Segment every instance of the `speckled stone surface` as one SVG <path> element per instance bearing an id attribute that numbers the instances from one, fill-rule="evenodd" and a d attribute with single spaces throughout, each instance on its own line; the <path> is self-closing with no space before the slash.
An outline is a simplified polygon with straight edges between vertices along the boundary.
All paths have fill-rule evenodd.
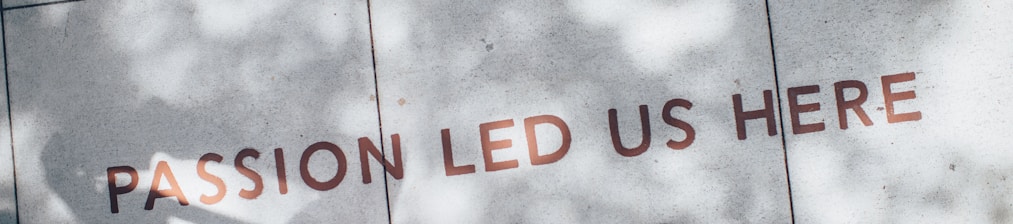
<path id="1" fill-rule="evenodd" d="M 17 210 L 15 192 L 14 162 L 12 155 L 10 135 L 9 120 L 0 117 L 0 223 L 15 223 Z M 6 108 L 7 104 L 6 97 L 8 92 L 4 91 L 0 91 L 0 100 L 0 108 Z M 8 111 L 4 109 L 0 109 L 0 116 L 6 116 Z M 0 64 L 0 69 L 4 68 L 2 64 Z M 5 81 L 6 77 L 0 79 Z"/>
<path id="2" fill-rule="evenodd" d="M 228 1 L 180 3 L 165 1 L 86 1 L 4 11 L 9 70 L 20 221 L 27 223 L 182 223 L 251 223 L 314 222 L 387 223 L 384 184 L 361 184 L 356 139 L 366 137 L 379 141 L 366 2 L 338 1 L 263 2 L 256 4 Z M 339 146 L 347 162 L 344 178 L 335 188 L 323 191 L 310 188 L 300 176 L 300 159 L 307 147 L 322 140 Z M 119 213 L 112 213 L 107 168 L 128 165 L 138 170 L 138 183 L 133 191 L 117 196 Z M 312 154 L 306 161 L 310 177 L 322 182 L 337 173 L 337 159 L 324 150 Z M 208 152 L 222 156 L 221 163 L 211 159 L 205 166 L 207 172 L 222 179 L 226 189 L 222 199 L 208 206 L 200 198 L 219 194 L 215 185 L 198 174 L 198 159 Z M 245 147 L 259 151 L 259 157 L 239 157 L 240 161 L 262 179 L 261 192 L 250 199 L 240 197 L 242 191 L 257 189 L 255 180 L 240 173 L 235 160 Z M 151 211 L 144 209 L 152 184 L 160 183 L 158 190 L 180 189 L 190 205 L 181 207 L 175 196 L 154 199 Z M 288 190 L 281 194 L 275 149 L 282 148 Z M 155 179 L 160 161 L 165 161 L 179 187 L 171 185 L 168 175 Z M 128 187 L 131 178 L 127 173 L 115 173 L 115 187 Z"/>
<path id="3" fill-rule="evenodd" d="M 951 223 L 1008 223 L 1013 221 L 1013 162 L 1010 107 L 1013 60 L 1013 3 L 962 1 L 826 2 L 771 0 L 768 8 L 764 1 L 613 2 L 592 0 L 488 2 L 421 1 L 331 1 L 245 2 L 81 1 L 17 9 L 9 8 L 47 1 L 7 0 L 3 18 L 12 123 L 0 118 L 0 170 L 0 190 L 0 222 L 51 223 L 529 223 L 789 223 Z M 122 169 L 120 165 L 136 169 L 136 179 Z M 382 150 L 389 165 L 377 160 Z"/>
<path id="4" fill-rule="evenodd" d="M 769 2 L 783 110 L 789 112 L 788 88 L 816 85 L 820 92 L 796 96 L 799 104 L 820 103 L 819 111 L 799 113 L 800 124 L 825 123 L 825 130 L 793 135 L 788 112 L 784 114 L 788 159 L 796 221 L 802 223 L 1013 223 L 1013 162 L 1013 134 L 1010 130 L 1012 85 L 1013 35 L 1013 3 L 991 1 L 882 1 L 826 2 L 773 0 Z M 842 131 L 834 84 L 846 80 L 862 82 L 867 90 L 865 102 L 860 107 L 872 126 L 865 126 L 853 108 L 845 110 L 848 128 Z M 860 95 L 858 87 L 842 88 L 842 100 L 855 101 Z M 888 122 L 889 107 L 883 89 L 889 91 L 895 101 L 891 100 L 896 122 Z M 895 82 L 884 88 L 884 75 Z M 891 75 L 913 72 L 911 78 Z M 914 92 L 914 98 L 906 97 L 904 92 Z M 812 92 L 800 87 L 799 93 Z M 921 116 L 914 121 L 915 111 Z"/>
<path id="5" fill-rule="evenodd" d="M 2 0 L 4 8 L 23 7 L 32 5 L 52 3 L 63 2 L 66 0 Z"/>
<path id="6" fill-rule="evenodd" d="M 403 2 L 375 1 L 372 7 L 380 108 L 384 135 L 398 134 L 403 161 L 403 179 L 389 178 L 391 219 L 396 223 L 655 223 L 677 222 L 720 223 L 738 222 L 790 223 L 789 201 L 780 131 L 769 137 L 764 119 L 746 121 L 747 140 L 737 139 L 733 95 L 741 94 L 745 111 L 764 108 L 763 90 L 776 90 L 764 2 L 760 1 L 697 1 L 663 2 L 541 1 L 494 2 L 415 1 Z M 651 134 L 649 149 L 631 158 L 617 153 L 610 134 L 609 109 L 616 109 L 618 132 L 623 145 L 630 149 L 642 142 L 638 105 L 647 105 Z M 668 140 L 684 141 L 688 133 L 665 122 L 662 113 L 666 103 L 674 99 L 684 99 L 692 104 L 690 108 L 675 106 L 668 114 L 693 126 L 695 141 L 679 151 L 668 147 Z M 538 159 L 570 143 L 564 156 L 546 164 L 534 165 L 529 152 L 532 136 L 536 139 Z M 565 123 L 570 137 L 568 142 L 560 126 L 532 121 L 533 135 L 528 134 L 525 119 L 542 115 L 554 116 Z M 452 164 L 457 175 L 448 175 L 442 130 L 447 128 Z M 393 154 L 391 140 L 385 140 L 388 155 Z M 776 122 L 776 106 L 769 107 Z M 491 157 L 484 156 L 483 147 L 489 149 Z M 483 125 L 488 135 L 483 146 Z"/>

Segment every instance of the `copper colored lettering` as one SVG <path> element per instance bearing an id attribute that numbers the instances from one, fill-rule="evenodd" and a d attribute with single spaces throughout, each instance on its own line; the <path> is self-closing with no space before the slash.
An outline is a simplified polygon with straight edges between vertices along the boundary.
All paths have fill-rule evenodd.
<path id="1" fill-rule="evenodd" d="M 480 129 L 481 145 L 486 166 L 486 171 L 496 171 L 506 169 L 515 168 L 519 166 L 517 160 L 511 160 L 496 162 L 494 162 L 492 155 L 492 151 L 501 149 L 510 148 L 512 145 L 512 141 L 508 139 L 493 141 L 490 140 L 490 131 L 492 130 L 513 127 L 514 123 L 512 119 L 504 120 L 480 124 Z"/>
<path id="2" fill-rule="evenodd" d="M 149 193 L 144 209 L 147 210 L 152 210 L 154 205 L 155 199 L 166 197 L 176 197 L 181 206 L 185 206 L 189 204 L 177 182 L 171 170 L 166 161 L 159 161 L 153 175 L 153 180 L 150 188 Z M 163 190 L 158 190 L 163 176 L 165 177 L 170 187 L 169 189 Z"/>
<path id="3" fill-rule="evenodd" d="M 642 133 L 642 140 L 639 146 L 632 148 L 627 148 L 623 146 L 620 136 L 619 131 L 617 117 L 617 109 L 609 109 L 608 113 L 609 119 L 609 127 L 614 148 L 620 154 L 627 157 L 630 157 L 639 155 L 646 151 L 649 147 L 651 139 L 651 132 L 647 105 L 640 105 L 639 108 Z"/>
<path id="4" fill-rule="evenodd" d="M 128 193 L 134 190 L 138 183 L 138 175 L 137 170 L 129 166 L 119 166 L 117 167 L 111 167 L 107 168 L 107 179 L 110 199 L 111 213 L 118 213 L 118 202 L 117 195 L 122 194 Z M 116 186 L 116 173 L 124 173 L 128 174 L 131 178 L 129 183 L 125 186 L 120 187 Z"/>
<path id="5" fill-rule="evenodd" d="M 197 172 L 199 177 L 204 180 L 212 184 L 217 188 L 217 192 L 215 195 L 209 196 L 202 194 L 200 197 L 200 201 L 205 204 L 210 205 L 215 204 L 219 202 L 224 198 L 226 191 L 226 186 L 223 180 L 219 177 L 209 173 L 206 170 L 206 164 L 208 161 L 212 161 L 220 163 L 223 159 L 223 156 L 213 153 L 208 153 L 199 158 L 197 165 Z"/>
<path id="6" fill-rule="evenodd" d="M 798 104 L 798 95 L 817 93 L 819 93 L 819 86 L 815 85 L 811 85 L 809 86 L 805 86 L 788 88 L 787 90 L 792 128 L 793 134 L 801 134 L 821 131 L 825 129 L 824 123 L 823 122 L 807 124 L 801 124 L 799 113 L 811 112 L 820 110 L 820 103 L 802 104 Z"/>
<path id="7" fill-rule="evenodd" d="M 445 167 L 446 175 L 449 176 L 472 173 L 476 172 L 475 171 L 475 165 L 471 164 L 467 165 L 457 166 L 454 165 L 453 155 L 449 129 L 441 129 L 441 135 L 443 150 L 444 165 Z"/>
<path id="8" fill-rule="evenodd" d="M 767 124 L 767 131 L 769 136 L 773 136 L 777 134 L 774 118 L 774 110 L 771 90 L 764 90 L 764 109 L 751 111 L 743 111 L 743 107 L 742 103 L 741 94 L 733 94 L 733 100 L 737 133 L 738 140 L 742 140 L 746 139 L 746 132 L 745 121 L 753 119 L 766 118 Z"/>
<path id="9" fill-rule="evenodd" d="M 529 153 L 532 165 L 539 165 L 553 163 L 563 158 L 570 148 L 571 138 L 569 129 L 566 123 L 558 117 L 551 115 L 541 115 L 524 119 L 525 128 L 528 145 Z M 536 139 L 535 126 L 539 124 L 550 124 L 557 127 L 561 133 L 561 145 L 555 152 L 545 155 L 539 155 L 539 152 Z"/>
<path id="10" fill-rule="evenodd" d="M 909 121 L 916 121 L 921 119 L 921 115 L 920 111 L 899 114 L 895 114 L 893 102 L 902 100 L 915 99 L 916 95 L 914 91 L 906 91 L 897 93 L 893 93 L 891 89 L 891 84 L 902 82 L 912 81 L 915 80 L 915 74 L 910 72 L 884 76 L 881 78 L 886 110 L 886 115 L 888 123 L 895 123 Z"/>
<path id="11" fill-rule="evenodd" d="M 873 125 L 872 121 L 867 115 L 861 106 L 867 99 L 868 95 L 866 86 L 863 82 L 855 80 L 844 80 L 846 81 L 841 81 L 834 84 L 839 122 L 840 127 L 842 130 L 848 128 L 847 115 L 847 109 L 852 109 L 865 126 L 869 126 Z M 851 88 L 859 90 L 859 95 L 854 99 L 849 101 L 844 99 L 844 88 Z"/>
<path id="12" fill-rule="evenodd" d="M 368 163 L 368 154 L 372 154 L 377 161 L 381 162 L 387 172 L 391 174 L 396 179 L 401 179 L 403 176 L 403 169 L 401 155 L 400 142 L 398 133 L 391 136 L 392 140 L 394 157 L 394 165 L 384 159 L 382 154 L 368 138 L 364 137 L 358 139 L 359 146 L 361 170 L 363 183 L 366 184 L 371 183 L 371 175 Z"/>
<path id="13" fill-rule="evenodd" d="M 695 138 L 695 131 L 693 127 L 685 121 L 672 117 L 671 112 L 674 107 L 681 107 L 688 110 L 692 108 L 692 103 L 684 99 L 672 99 L 664 104 L 662 115 L 664 121 L 671 126 L 681 129 L 687 134 L 684 140 L 680 141 L 669 140 L 666 144 L 670 148 L 678 150 L 684 149 L 691 145 Z"/>
<path id="14" fill-rule="evenodd" d="M 276 172 L 278 179 L 279 188 L 279 192 L 283 195 L 287 193 L 288 188 L 287 187 L 287 177 L 285 169 L 285 165 L 284 156 L 282 148 L 275 148 L 274 152 L 276 163 Z"/>
<path id="15" fill-rule="evenodd" d="M 346 158 L 342 150 L 338 146 L 328 142 L 318 142 L 308 147 L 303 153 L 300 160 L 300 173 L 302 178 L 307 185 L 312 188 L 320 191 L 324 191 L 332 189 L 339 185 L 346 173 L 347 169 L 347 163 Z M 326 150 L 332 153 L 335 157 L 338 167 L 337 172 L 333 178 L 324 182 L 318 181 L 310 175 L 308 164 L 310 159 L 314 152 L 319 151 L 320 150 Z"/>
<path id="16" fill-rule="evenodd" d="M 240 189 L 239 196 L 243 198 L 250 199 L 254 199 L 258 197 L 263 191 L 263 184 L 262 177 L 257 173 L 251 169 L 247 168 L 243 163 L 243 160 L 247 157 L 252 157 L 255 159 L 259 158 L 260 153 L 254 149 L 250 148 L 247 148 L 240 151 L 235 158 L 234 165 L 237 171 L 250 179 L 254 182 L 254 189 L 250 190 Z"/>

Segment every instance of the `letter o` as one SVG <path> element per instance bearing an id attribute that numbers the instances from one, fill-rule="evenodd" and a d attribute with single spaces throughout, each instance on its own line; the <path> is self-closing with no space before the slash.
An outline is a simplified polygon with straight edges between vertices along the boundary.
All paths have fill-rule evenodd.
<path id="1" fill-rule="evenodd" d="M 346 173 L 347 169 L 347 165 L 346 158 L 342 150 L 336 145 L 332 143 L 323 141 L 325 142 L 318 142 L 311 145 L 303 152 L 300 161 L 300 173 L 302 178 L 307 185 L 312 188 L 320 191 L 324 191 L 332 189 L 339 185 Z M 338 163 L 338 171 L 336 175 L 329 180 L 322 182 L 318 181 L 310 175 L 308 168 L 308 163 L 311 156 L 318 150 L 326 150 L 332 153 L 335 157 Z"/>

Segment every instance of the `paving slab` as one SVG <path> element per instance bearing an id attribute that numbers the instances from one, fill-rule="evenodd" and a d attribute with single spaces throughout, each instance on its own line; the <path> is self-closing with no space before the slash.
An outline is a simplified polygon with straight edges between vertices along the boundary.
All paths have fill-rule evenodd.
<path id="1" fill-rule="evenodd" d="M 393 223 L 588 223 L 729 222 L 790 223 L 790 208 L 775 96 L 772 91 L 765 105 L 764 90 L 776 90 L 764 1 L 680 1 L 676 2 L 528 1 L 502 2 L 407 1 L 401 2 L 375 1 L 371 5 L 384 150 L 392 174 L 387 175 Z M 734 98 L 740 94 L 745 139 L 738 139 Z M 381 170 L 381 163 L 370 157 L 371 170 Z"/>
<path id="2" fill-rule="evenodd" d="M 69 2 L 65 0 L 4 0 L 2 1 L 4 8 L 15 8 L 36 5 L 51 4 L 55 4 L 65 2 Z M 71 0 L 74 1 L 82 1 L 80 0 Z"/>
<path id="3" fill-rule="evenodd" d="M 162 1 L 85 1 L 4 11 L 5 19 L 15 149 L 21 223 L 293 223 L 311 222 L 387 223 L 384 185 L 359 183 L 359 161 L 355 155 L 359 138 L 379 140 L 366 2 L 298 1 L 251 4 L 229 1 L 181 3 Z"/>
<path id="4" fill-rule="evenodd" d="M 1013 221 L 1013 163 L 1011 123 L 1011 97 L 1013 48 L 1008 47 L 1013 39 L 1013 4 L 1006 2 L 958 1 L 887 1 L 826 2 L 770 0 L 772 29 L 785 122 L 789 172 L 796 219 L 799 223 L 1008 223 Z"/>
<path id="5" fill-rule="evenodd" d="M 15 187 L 14 164 L 12 153 L 9 120 L 4 117 L 8 114 L 7 107 L 7 99 L 6 84 L 2 92 L 0 91 L 0 117 L 0 223 L 15 223 L 17 210 Z M 0 77 L 0 81 L 6 82 L 6 77 Z M 0 72 L 4 68 L 4 64 L 0 64 Z M 3 52 L 0 52 L 0 56 L 2 56 Z"/>

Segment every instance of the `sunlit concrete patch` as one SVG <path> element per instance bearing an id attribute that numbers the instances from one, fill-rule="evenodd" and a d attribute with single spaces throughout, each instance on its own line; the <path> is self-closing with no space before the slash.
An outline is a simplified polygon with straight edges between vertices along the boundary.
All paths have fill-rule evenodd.
<path id="1" fill-rule="evenodd" d="M 324 222 L 379 223 L 388 221 L 383 184 L 362 184 L 357 140 L 364 137 L 379 144 L 375 92 L 371 60 L 368 17 L 365 2 L 302 1 L 255 4 L 237 2 L 87 1 L 5 11 L 9 68 L 15 161 L 19 189 L 18 213 L 23 223 L 279 223 Z M 14 202 L 5 190 L 0 197 L 0 210 L 9 206 L 12 219 Z M 10 148 L 0 151 L 0 158 L 10 157 Z M 3 181 L 0 187 L 6 187 L 13 182 Z"/>
<path id="2" fill-rule="evenodd" d="M 782 98 L 787 132 L 799 130 L 804 133 L 786 135 L 796 220 L 805 223 L 921 223 L 934 222 L 957 223 L 1009 223 L 1013 214 L 1013 183 L 1009 179 L 1013 174 L 1010 133 L 1010 91 L 1013 51 L 1008 46 L 1013 39 L 1013 22 L 1006 14 L 1013 9 L 1013 4 L 1005 2 L 957 1 L 903 2 L 864 1 L 856 2 L 814 3 L 809 1 L 771 1 L 771 17 Z M 824 123 L 823 131 L 792 127 L 790 117 L 790 88 L 796 88 L 798 105 L 820 103 L 820 110 L 798 109 L 799 125 Z M 868 125 L 863 123 L 855 108 L 838 102 L 859 101 L 861 88 L 840 82 L 850 80 L 861 82 L 867 91 L 864 102 L 858 106 L 868 118 Z M 800 87 L 817 85 L 819 93 L 811 93 Z M 841 129 L 841 118 L 846 119 L 847 129 Z M 835 83 L 847 86 L 837 93 Z M 847 108 L 842 117 L 838 110 L 842 107 Z"/>
<path id="3" fill-rule="evenodd" d="M 568 3 L 572 10 L 583 22 L 616 30 L 623 42 L 625 53 L 637 63 L 639 69 L 648 72 L 664 72 L 671 62 L 684 60 L 683 55 L 691 53 L 695 50 L 711 48 L 720 43 L 721 36 L 728 34 L 736 15 L 732 3 L 725 1 L 692 1 L 663 4 L 656 2 L 626 2 L 591 0 L 575 0 Z"/>
<path id="4" fill-rule="evenodd" d="M 770 105 L 771 127 L 777 127 L 776 106 L 764 102 L 764 90 L 776 90 L 763 1 L 683 1 L 668 3 L 630 1 L 617 3 L 585 1 L 456 2 L 444 1 L 389 2 L 377 1 L 372 5 L 380 108 L 387 161 L 396 167 L 395 147 L 401 151 L 403 178 L 388 174 L 392 220 L 396 223 L 602 223 L 737 222 L 782 223 L 791 221 L 780 131 L 768 134 L 764 118 L 745 121 L 746 140 L 737 138 L 734 95 L 742 94 L 741 105 L 749 112 Z M 616 151 L 610 132 L 609 109 L 616 109 L 617 136 L 624 148 L 634 148 L 643 141 L 639 106 L 645 105 L 652 135 L 645 152 L 626 157 Z M 668 140 L 687 142 L 691 132 L 666 123 L 665 117 L 681 119 L 692 126 L 692 143 L 682 149 L 671 149 Z M 673 106 L 663 115 L 665 105 L 675 99 L 685 99 L 691 106 Z M 382 164 L 371 158 L 369 166 L 378 171 Z M 554 119 L 560 123 L 537 123 Z"/>

